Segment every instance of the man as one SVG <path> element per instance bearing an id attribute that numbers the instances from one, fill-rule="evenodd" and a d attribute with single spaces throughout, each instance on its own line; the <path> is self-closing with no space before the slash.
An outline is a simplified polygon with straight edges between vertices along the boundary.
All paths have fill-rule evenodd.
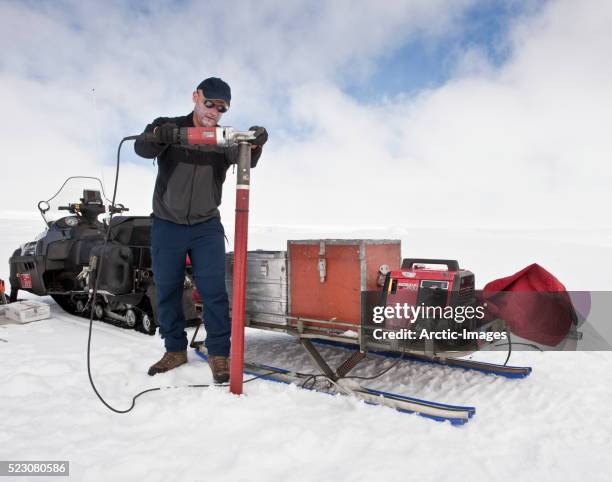
<path id="1" fill-rule="evenodd" d="M 216 383 L 228 382 L 229 378 L 230 325 L 228 296 L 225 286 L 225 260 L 224 229 L 221 223 L 218 207 L 221 203 L 222 187 L 228 167 L 238 161 L 238 147 L 233 147 L 220 152 L 206 152 L 191 150 L 172 143 L 174 129 L 184 127 L 215 127 L 230 105 L 231 93 L 229 85 L 219 78 L 211 77 L 201 82 L 192 95 L 194 110 L 183 117 L 157 118 L 145 128 L 145 132 L 155 134 L 158 142 L 137 141 L 134 147 L 137 154 L 145 158 L 158 158 L 158 171 L 153 198 L 153 219 L 151 231 L 151 252 L 156 291 L 157 315 L 166 352 L 160 360 L 149 368 L 148 374 L 153 375 L 173 369 L 187 362 L 186 348 L 188 344 L 182 307 L 182 299 L 186 254 L 190 256 L 194 280 L 203 300 L 204 310 L 203 316 L 207 335 L 205 342 L 209 356 L 209 363 Z M 252 126 L 257 138 L 252 142 L 251 167 L 256 167 L 268 135 L 264 127 Z"/>

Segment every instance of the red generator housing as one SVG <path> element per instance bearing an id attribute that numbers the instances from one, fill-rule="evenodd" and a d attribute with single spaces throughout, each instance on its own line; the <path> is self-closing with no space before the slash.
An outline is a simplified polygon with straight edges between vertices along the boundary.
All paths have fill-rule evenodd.
<path id="1" fill-rule="evenodd" d="M 391 271 L 385 287 L 386 292 L 402 302 L 410 305 L 439 306 L 456 306 L 469 304 L 474 300 L 475 292 L 475 276 L 470 270 L 460 269 L 457 260 L 428 259 L 420 258 L 409 258 L 403 260 L 400 270 Z M 440 266 L 445 266 L 445 269 L 440 269 Z M 434 269 L 430 266 L 439 266 Z"/>

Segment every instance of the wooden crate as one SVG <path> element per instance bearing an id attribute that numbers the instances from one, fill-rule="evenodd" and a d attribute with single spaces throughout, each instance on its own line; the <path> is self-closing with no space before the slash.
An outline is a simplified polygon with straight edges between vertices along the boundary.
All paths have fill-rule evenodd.
<path id="1" fill-rule="evenodd" d="M 289 267 L 289 312 L 290 316 L 330 321 L 337 321 L 357 325 L 361 323 L 361 292 L 382 289 L 377 284 L 379 268 L 386 264 L 392 269 L 397 269 L 401 264 L 401 244 L 399 240 L 345 239 L 321 239 L 319 240 L 289 240 L 287 248 Z M 339 330 L 349 330 L 352 328 L 339 325 L 329 325 L 328 328 Z M 306 323 L 311 326 L 323 326 L 319 324 Z"/>

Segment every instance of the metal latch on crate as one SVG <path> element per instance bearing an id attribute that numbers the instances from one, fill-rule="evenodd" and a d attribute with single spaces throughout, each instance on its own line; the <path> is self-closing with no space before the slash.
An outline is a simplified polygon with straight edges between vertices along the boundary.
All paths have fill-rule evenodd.
<path id="1" fill-rule="evenodd" d="M 383 287 L 385 283 L 386 277 L 391 270 L 390 269 L 389 265 L 385 264 L 384 264 L 379 267 L 379 269 L 377 279 L 377 286 L 382 287 Z"/>
<path id="2" fill-rule="evenodd" d="M 318 268 L 320 277 L 320 281 L 322 284 L 325 280 L 326 276 L 326 269 L 325 248 L 325 244 L 322 240 L 320 243 L 319 257 L 318 262 Z"/>

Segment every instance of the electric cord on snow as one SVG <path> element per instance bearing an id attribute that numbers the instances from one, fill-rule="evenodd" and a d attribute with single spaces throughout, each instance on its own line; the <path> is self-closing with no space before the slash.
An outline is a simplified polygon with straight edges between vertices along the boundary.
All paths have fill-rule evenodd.
<path id="1" fill-rule="evenodd" d="M 168 389 L 185 388 L 206 388 L 214 386 L 219 387 L 226 387 L 230 384 L 192 384 L 181 386 L 174 386 L 156 387 L 144 390 L 136 394 L 132 399 L 130 407 L 123 410 L 115 408 L 106 401 L 99 392 L 93 380 L 91 369 L 91 344 L 94 310 L 95 304 L 97 297 L 97 291 L 106 247 L 110 237 L 112 218 L 114 212 L 111 210 L 106 230 L 102 253 L 99 257 L 95 268 L 96 274 L 93 289 L 91 292 L 90 305 L 90 314 L 87 347 L 87 371 L 90 384 L 94 392 L 103 405 L 114 413 L 123 414 L 130 412 L 135 406 L 137 398 L 147 393 Z M 116 168 L 113 194 L 111 202 L 111 208 L 115 205 L 119 174 L 121 148 L 124 142 L 130 140 L 136 140 L 140 136 L 129 136 L 122 139 L 118 147 Z M 242 383 L 248 383 L 266 375 L 259 375 L 246 380 Z M 50 200 L 58 194 L 56 193 Z"/>
<path id="2" fill-rule="evenodd" d="M 330 380 L 328 376 L 323 374 L 311 374 L 304 378 L 305 379 L 300 386 L 301 388 L 306 389 L 314 389 L 314 388 L 316 384 L 317 378 L 324 378 L 328 380 Z M 307 385 L 310 383 L 310 386 Z"/>
<path id="3" fill-rule="evenodd" d="M 373 380 L 380 377 L 388 372 L 397 366 L 404 358 L 406 351 L 405 345 L 401 354 L 394 363 L 374 376 L 367 377 L 363 376 L 350 376 L 342 377 L 348 379 L 369 380 Z"/>
<path id="4" fill-rule="evenodd" d="M 509 329 L 505 329 L 506 335 L 507 333 L 508 343 L 508 352 L 507 357 L 503 365 L 503 366 L 507 366 L 507 364 L 510 358 L 512 351 L 512 344 L 510 332 L 507 330 Z"/>
<path id="5" fill-rule="evenodd" d="M 514 346 L 526 346 L 542 352 L 544 351 L 542 348 L 535 344 L 529 343 L 512 342 L 513 347 Z M 508 343 L 499 343 L 494 345 L 494 347 L 499 347 L 508 345 L 510 343 L 506 342 Z"/>
<path id="6" fill-rule="evenodd" d="M 404 358 L 406 351 L 405 345 L 402 352 L 395 362 L 375 375 L 367 377 L 363 376 L 344 376 L 335 381 L 324 374 L 302 374 L 298 373 L 297 375 L 306 377 L 305 381 L 300 386 L 301 388 L 310 389 L 314 389 L 317 382 L 317 378 L 324 378 L 334 385 L 338 386 L 337 382 L 344 379 L 367 380 L 373 380 L 378 378 L 387 373 L 397 366 Z"/>
<path id="7" fill-rule="evenodd" d="M 94 284 L 90 299 L 90 315 L 87 348 L 87 371 L 90 384 L 94 392 L 100 401 L 110 410 L 116 413 L 127 413 L 133 409 L 137 398 L 142 395 L 154 391 L 161 390 L 161 387 L 153 388 L 142 391 L 133 397 L 131 406 L 127 409 L 123 410 L 117 409 L 112 406 L 102 397 L 94 383 L 91 372 L 91 342 L 94 312 L 94 308 L 97 298 L 97 291 L 105 253 L 110 236 L 113 213 L 113 209 L 115 205 L 120 163 L 120 154 L 123 143 L 127 140 L 136 139 L 135 135 L 122 139 L 118 146 L 114 188 L 110 212 L 102 249 L 102 255 L 99 256 L 95 267 L 96 273 Z"/>

